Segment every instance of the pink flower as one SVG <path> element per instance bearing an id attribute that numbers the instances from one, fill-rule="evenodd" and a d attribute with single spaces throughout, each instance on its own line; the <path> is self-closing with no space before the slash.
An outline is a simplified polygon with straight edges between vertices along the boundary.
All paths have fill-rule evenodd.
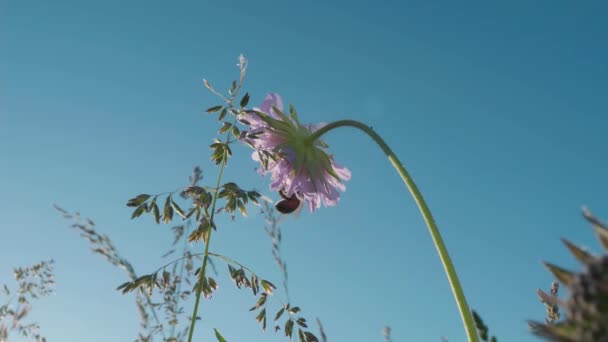
<path id="1" fill-rule="evenodd" d="M 328 206 L 336 205 L 340 198 L 340 191 L 344 192 L 346 188 L 342 181 L 351 179 L 351 174 L 349 170 L 335 162 L 333 156 L 324 151 L 328 147 L 321 139 L 311 140 L 311 134 L 323 125 L 301 125 L 294 109 L 290 106 L 290 116 L 283 113 L 283 105 L 281 97 L 275 93 L 269 93 L 259 107 L 240 116 L 241 121 L 250 127 L 244 134 L 244 141 L 254 148 L 253 159 L 261 163 L 261 167 L 257 170 L 263 175 L 271 173 L 271 180 L 270 189 L 281 193 L 283 198 L 290 199 L 296 198 L 307 203 L 308 207 L 311 212 L 323 205 Z"/>

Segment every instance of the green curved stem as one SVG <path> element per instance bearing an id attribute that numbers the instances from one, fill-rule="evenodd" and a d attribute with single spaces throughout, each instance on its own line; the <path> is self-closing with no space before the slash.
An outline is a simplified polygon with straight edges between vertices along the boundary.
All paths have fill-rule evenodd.
<path id="1" fill-rule="evenodd" d="M 357 121 L 351 120 L 341 120 L 328 124 L 316 131 L 310 137 L 310 141 L 312 142 L 331 130 L 339 127 L 348 126 L 356 128 L 362 131 L 368 135 L 377 143 L 387 156 L 392 165 L 397 171 L 406 185 L 415 201 L 426 223 L 442 263 L 448 279 L 460 313 L 466 332 L 469 342 L 478 342 L 478 339 L 474 322 L 461 285 L 454 267 L 438 228 L 430 211 L 422 195 L 411 177 L 403 165 L 394 153 L 382 138 L 369 126 Z"/>
<path id="2" fill-rule="evenodd" d="M 208 262 L 209 250 L 211 235 L 213 229 L 209 229 L 208 237 L 206 242 L 201 270 L 199 274 L 198 284 L 196 294 L 195 304 L 192 315 L 188 338 L 188 342 L 192 342 L 193 335 L 202 291 L 202 284 L 205 277 Z M 221 165 L 211 207 L 210 218 L 210 224 L 213 224 L 215 209 L 222 177 L 227 161 L 227 156 L 225 151 L 224 156 Z M 230 130 L 227 136 L 227 142 L 230 137 Z"/>
<path id="3" fill-rule="evenodd" d="M 210 256 L 211 256 L 215 257 L 225 262 L 233 264 L 238 266 L 249 272 L 253 275 L 260 279 L 261 279 L 254 271 L 240 263 L 233 259 L 217 253 L 210 252 L 206 253 Z"/>

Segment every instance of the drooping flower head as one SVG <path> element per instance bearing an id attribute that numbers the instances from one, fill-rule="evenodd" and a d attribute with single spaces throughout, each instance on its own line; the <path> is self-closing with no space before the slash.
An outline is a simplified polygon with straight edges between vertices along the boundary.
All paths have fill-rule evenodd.
<path id="1" fill-rule="evenodd" d="M 283 103 L 281 97 L 275 93 L 269 93 L 264 100 L 260 107 L 241 115 L 240 120 L 249 126 L 249 130 L 245 132 L 244 139 L 254 150 L 253 159 L 260 162 L 261 166 L 258 170 L 262 175 L 271 173 L 271 180 L 270 189 L 282 193 L 283 197 L 290 198 L 294 197 L 306 202 L 311 213 L 322 205 L 331 206 L 338 204 L 340 196 L 339 191 L 345 191 L 345 186 L 341 181 L 351 179 L 350 171 L 336 163 L 331 155 L 326 152 L 327 145 L 319 139 L 312 140 L 311 135 L 323 125 L 302 125 L 299 121 L 294 108 L 290 106 L 289 115 L 283 114 Z"/>

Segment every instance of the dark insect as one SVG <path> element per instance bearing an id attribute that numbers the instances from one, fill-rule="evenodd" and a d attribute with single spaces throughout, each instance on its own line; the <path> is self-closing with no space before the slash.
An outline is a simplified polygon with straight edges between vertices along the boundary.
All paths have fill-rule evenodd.
<path id="1" fill-rule="evenodd" d="M 291 197 L 287 197 L 283 191 L 284 190 L 280 190 L 279 193 L 283 200 L 279 201 L 276 205 L 275 208 L 280 212 L 284 214 L 289 214 L 294 212 L 295 211 L 300 207 L 301 201 L 296 197 L 295 192 Z"/>

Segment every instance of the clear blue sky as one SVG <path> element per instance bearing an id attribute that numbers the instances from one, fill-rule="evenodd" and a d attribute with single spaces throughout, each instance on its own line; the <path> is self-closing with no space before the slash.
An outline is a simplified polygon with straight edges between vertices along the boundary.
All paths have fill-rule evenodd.
<path id="1" fill-rule="evenodd" d="M 50 258 L 56 259 L 57 294 L 36 304 L 32 317 L 37 319 L 49 341 L 130 341 L 136 337 L 137 319 L 132 297 L 119 295 L 114 289 L 126 277 L 89 251 L 87 245 L 50 206 L 55 203 L 93 218 L 141 273 L 154 270 L 171 238 L 168 226 L 155 226 L 149 217 L 131 222 L 126 200 L 136 194 L 168 191 L 186 183 L 193 165 L 202 165 L 207 181 L 213 182 L 218 172 L 209 161 L 208 146 L 218 124 L 201 112 L 218 102 L 202 85 L 203 77 L 224 90 L 237 75 L 236 57 L 243 52 L 250 62 L 246 88 L 257 105 L 268 91 L 280 92 L 286 102 L 295 104 L 303 121 L 314 123 L 350 118 L 370 123 L 388 142 L 413 174 L 435 215 L 458 270 L 471 306 L 480 312 L 493 333 L 503 341 L 533 341 L 524 320 L 544 318 L 544 309 L 535 296 L 536 287 L 548 288 L 552 279 L 539 261 L 547 259 L 568 267 L 576 267 L 558 239 L 563 236 L 594 250 L 599 249 L 579 209 L 587 204 L 597 216 L 608 220 L 607 144 L 608 112 L 608 7 L 604 1 L 506 1 L 502 2 L 406 1 L 103 1 L 4 1 L 0 2 L 0 281 L 10 281 L 10 268 Z M 378 148 L 359 132 L 343 128 L 326 136 L 336 159 L 354 174 L 340 205 L 284 222 L 284 253 L 289 267 L 291 296 L 310 319 L 322 318 L 330 341 L 381 341 L 381 327 L 391 325 L 395 341 L 465 341 L 460 318 L 429 235 L 407 191 Z M 201 307 L 206 318 L 197 328 L 198 341 L 210 341 L 213 327 L 219 328 L 229 341 L 285 341 L 282 336 L 261 332 L 248 310 L 253 298 L 236 293 L 225 280 L 215 298 Z M 210 249 L 238 259 L 280 283 L 259 217 L 222 223 Z M 248 150 L 238 147 L 225 179 L 267 191 L 268 182 L 254 173 Z"/>

